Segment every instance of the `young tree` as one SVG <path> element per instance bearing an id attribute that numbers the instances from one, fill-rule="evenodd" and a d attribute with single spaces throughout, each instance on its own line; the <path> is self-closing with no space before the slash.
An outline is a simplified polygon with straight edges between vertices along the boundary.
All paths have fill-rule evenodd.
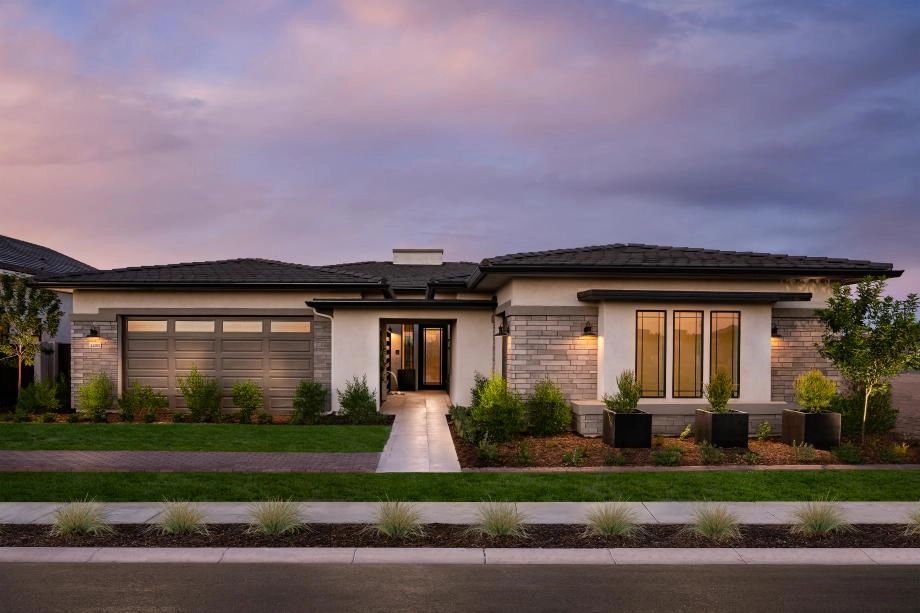
<path id="1" fill-rule="evenodd" d="M 36 354 L 40 349 L 42 336 L 46 334 L 53 336 L 57 333 L 62 314 L 59 298 L 51 290 L 29 287 L 27 278 L 3 274 L 0 278 L 0 354 L 16 359 L 18 364 L 18 389 L 22 390 L 22 366 L 34 364 Z"/>
<path id="2" fill-rule="evenodd" d="M 869 400 L 872 394 L 882 389 L 895 376 L 907 368 L 920 366 L 920 324 L 917 320 L 918 296 L 911 293 L 904 301 L 882 295 L 885 288 L 885 279 L 867 278 L 856 286 L 854 295 L 849 286 L 835 285 L 826 307 L 817 313 L 826 328 L 819 350 L 820 354 L 830 360 L 845 377 L 862 391 L 864 403 L 861 437 L 864 440 Z"/>

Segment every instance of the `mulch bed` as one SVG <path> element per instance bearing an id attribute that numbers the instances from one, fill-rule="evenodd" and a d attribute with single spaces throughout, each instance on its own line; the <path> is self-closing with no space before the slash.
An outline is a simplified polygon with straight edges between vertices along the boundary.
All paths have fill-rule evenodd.
<path id="1" fill-rule="evenodd" d="M 582 461 L 575 466 L 594 467 L 609 465 L 642 466 L 653 466 L 652 451 L 664 447 L 675 447 L 681 450 L 680 466 L 698 466 L 704 464 L 696 440 L 691 436 L 682 441 L 677 437 L 655 437 L 652 449 L 615 449 L 607 445 L 599 438 L 586 438 L 571 432 L 548 437 L 518 436 L 511 441 L 498 445 L 501 458 L 498 463 L 484 464 L 477 457 L 477 447 L 461 439 L 451 426 L 451 432 L 461 468 L 470 468 L 490 466 L 523 467 L 565 467 L 563 457 L 577 447 L 583 450 Z M 776 439 L 760 440 L 750 439 L 748 449 L 736 448 L 723 448 L 723 460 L 713 465 L 781 465 L 804 464 L 819 465 L 844 464 L 828 451 L 816 450 L 814 459 L 810 461 L 798 461 L 791 447 Z M 863 461 L 874 463 L 890 463 L 889 459 L 877 451 L 898 441 L 893 438 L 873 438 L 862 449 Z M 917 445 L 911 445 L 907 456 L 902 460 L 906 463 L 920 463 Z M 531 462 L 524 464 L 518 462 L 518 450 L 523 445 L 529 449 Z M 612 456 L 620 456 L 616 464 L 612 460 Z"/>
<path id="2" fill-rule="evenodd" d="M 163 535 L 151 530 L 149 525 L 115 525 L 113 533 L 94 536 L 52 536 L 48 525 L 0 525 L 0 546 L 11 547 L 333 547 L 455 547 L 575 548 L 636 547 L 659 548 L 692 547 L 696 548 L 727 547 L 787 548 L 798 547 L 920 547 L 920 535 L 906 536 L 904 525 L 860 524 L 852 531 L 817 537 L 807 537 L 792 533 L 789 526 L 773 525 L 745 525 L 741 527 L 741 539 L 718 543 L 688 533 L 683 525 L 648 524 L 641 535 L 631 539 L 619 538 L 585 537 L 585 525 L 559 525 L 541 524 L 527 525 L 527 537 L 488 537 L 471 532 L 468 526 L 428 524 L 425 536 L 402 539 L 383 536 L 365 524 L 313 524 L 296 533 L 282 536 L 268 536 L 247 533 L 247 526 L 239 524 L 210 525 L 207 534 L 177 535 Z"/>

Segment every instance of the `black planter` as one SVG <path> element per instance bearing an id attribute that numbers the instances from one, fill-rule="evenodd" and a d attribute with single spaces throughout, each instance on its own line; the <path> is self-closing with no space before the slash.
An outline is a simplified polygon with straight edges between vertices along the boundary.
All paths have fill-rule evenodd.
<path id="1" fill-rule="evenodd" d="M 641 411 L 630 413 L 616 413 L 604 409 L 603 416 L 603 440 L 606 444 L 616 448 L 650 448 L 652 436 L 652 415 Z"/>
<path id="2" fill-rule="evenodd" d="M 708 441 L 712 444 L 721 447 L 737 447 L 748 448 L 748 429 L 749 415 L 744 412 L 732 410 L 726 413 L 715 413 L 705 409 L 697 409 L 695 413 L 695 423 L 694 434 L 697 442 Z"/>
<path id="3" fill-rule="evenodd" d="M 791 445 L 794 441 L 799 444 L 808 443 L 812 445 L 817 449 L 829 449 L 839 446 L 841 434 L 841 414 L 832 412 L 822 412 L 814 413 L 785 409 L 782 415 L 782 438 L 784 442 Z"/>
<path id="4" fill-rule="evenodd" d="M 399 369 L 397 372 L 397 379 L 398 391 L 416 391 L 416 373 L 415 369 Z"/>

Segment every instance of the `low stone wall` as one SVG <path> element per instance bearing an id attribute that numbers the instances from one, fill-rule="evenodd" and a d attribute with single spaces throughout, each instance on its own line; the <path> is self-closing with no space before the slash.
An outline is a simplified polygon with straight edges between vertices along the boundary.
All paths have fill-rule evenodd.
<path id="1" fill-rule="evenodd" d="M 892 381 L 891 389 L 894 406 L 900 409 L 895 430 L 904 437 L 915 439 L 920 439 L 920 371 L 912 371 L 900 375 Z"/>

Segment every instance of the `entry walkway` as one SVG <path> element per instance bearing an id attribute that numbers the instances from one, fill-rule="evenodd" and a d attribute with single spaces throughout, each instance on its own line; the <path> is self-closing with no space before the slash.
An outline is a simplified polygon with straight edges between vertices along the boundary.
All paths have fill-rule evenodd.
<path id="1" fill-rule="evenodd" d="M 380 457 L 376 472 L 460 472 L 460 466 L 445 417 L 449 407 L 449 398 L 444 392 L 410 392 L 400 395 L 390 395 L 381 407 L 381 412 L 396 416 L 388 441 Z"/>

